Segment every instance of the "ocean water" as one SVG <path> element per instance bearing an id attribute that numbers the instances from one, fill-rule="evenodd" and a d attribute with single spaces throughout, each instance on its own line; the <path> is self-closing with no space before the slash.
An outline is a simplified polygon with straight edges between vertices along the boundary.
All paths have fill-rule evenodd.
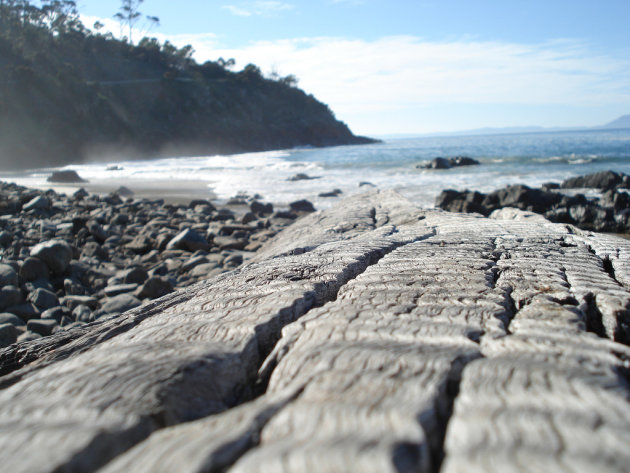
<path id="1" fill-rule="evenodd" d="M 264 200 L 283 205 L 298 199 L 309 199 L 319 208 L 326 208 L 339 199 L 319 197 L 320 193 L 340 189 L 346 196 L 368 188 L 359 184 L 366 181 L 379 188 L 396 190 L 421 206 L 431 207 L 442 189 L 468 189 L 486 192 L 511 184 L 521 183 L 536 187 L 545 182 L 559 182 L 569 177 L 610 169 L 630 174 L 630 129 L 622 129 L 447 137 L 428 137 L 390 140 L 372 145 L 296 149 L 225 156 L 210 156 L 139 161 L 124 161 L 66 166 L 62 169 L 73 169 L 92 182 L 106 182 L 125 184 L 133 190 L 134 183 L 153 182 L 198 181 L 222 201 L 239 193 L 260 194 Z M 416 165 L 439 156 L 449 157 L 459 155 L 468 156 L 479 160 L 481 165 L 442 170 L 417 170 Z M 9 180 L 24 185 L 43 185 L 51 170 L 35 170 L 14 175 L 0 172 L 0 180 Z M 290 182 L 291 177 L 301 172 L 315 179 Z M 120 170 L 106 171 L 112 165 L 119 166 Z"/>

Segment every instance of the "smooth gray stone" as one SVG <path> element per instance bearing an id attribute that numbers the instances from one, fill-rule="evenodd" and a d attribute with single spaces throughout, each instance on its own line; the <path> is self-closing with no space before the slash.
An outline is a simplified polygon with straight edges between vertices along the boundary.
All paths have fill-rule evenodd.
<path id="1" fill-rule="evenodd" d="M 37 196 L 24 205 L 22 209 L 23 211 L 36 210 L 45 210 L 51 208 L 51 200 L 44 196 Z"/>
<path id="2" fill-rule="evenodd" d="M 108 297 L 113 297 L 121 294 L 133 292 L 138 288 L 138 284 L 133 283 L 131 284 L 120 284 L 109 286 L 104 289 L 105 295 Z"/>
<path id="3" fill-rule="evenodd" d="M 16 286 L 18 285 L 18 275 L 14 268 L 7 264 L 0 264 L 0 287 L 7 286 L 7 285 Z"/>
<path id="4" fill-rule="evenodd" d="M 27 324 L 27 330 L 45 336 L 51 335 L 56 327 L 59 325 L 57 321 L 53 319 L 36 319 L 32 320 L 29 320 Z"/>
<path id="5" fill-rule="evenodd" d="M 72 250 L 69 244 L 63 240 L 51 240 L 35 245 L 31 250 L 31 255 L 44 261 L 52 272 L 59 274 L 64 272 L 69 265 L 72 258 Z"/>
<path id="6" fill-rule="evenodd" d="M 16 342 L 18 337 L 18 333 L 17 329 L 15 325 L 11 323 L 0 323 L 0 348 L 6 347 Z"/>
<path id="7" fill-rule="evenodd" d="M 25 326 L 26 322 L 22 319 L 14 314 L 8 313 L 0 313 L 0 324 L 4 324 L 9 323 L 16 326 L 21 327 Z"/>
<path id="8" fill-rule="evenodd" d="M 193 252 L 199 250 L 207 250 L 211 247 L 207 240 L 195 230 L 189 228 L 184 230 L 169 241 L 166 247 L 168 249 L 179 249 Z"/>
<path id="9" fill-rule="evenodd" d="M 55 307 L 59 305 L 59 300 L 54 292 L 42 288 L 38 288 L 33 292 L 29 295 L 28 300 L 31 302 L 42 312 L 48 309 Z"/>
<path id="10" fill-rule="evenodd" d="M 28 257 L 23 262 L 19 272 L 20 276 L 26 281 L 34 281 L 40 279 L 48 279 L 50 275 L 49 271 L 48 266 L 45 262 L 38 258 L 32 257 Z"/>
<path id="11" fill-rule="evenodd" d="M 24 302 L 24 298 L 21 290 L 14 286 L 5 286 L 0 289 L 0 310 L 4 310 L 10 307 L 14 306 L 19 305 Z"/>
<path id="12" fill-rule="evenodd" d="M 126 311 L 137 307 L 141 305 L 141 301 L 137 299 L 134 295 L 130 294 L 121 294 L 110 298 L 109 297 L 102 307 L 102 310 L 107 313 L 125 312 Z"/>

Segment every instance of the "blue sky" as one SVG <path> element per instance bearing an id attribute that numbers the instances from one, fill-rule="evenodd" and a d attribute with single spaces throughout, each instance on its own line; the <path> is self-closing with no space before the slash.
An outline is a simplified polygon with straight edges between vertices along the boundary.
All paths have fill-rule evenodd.
<path id="1" fill-rule="evenodd" d="M 574 126 L 602 124 L 630 111 L 630 0 L 545 0 L 473 0 L 250 0 L 200 1 L 144 0 L 140 11 L 160 17 L 161 25 L 149 34 L 181 45 L 193 44 L 197 61 L 234 57 L 237 70 L 251 62 L 260 66 L 264 73 L 296 74 L 300 87 L 324 102 L 358 134 L 417 133 L 460 130 L 492 126 Z M 87 25 L 96 18 L 107 19 L 107 25 L 117 34 L 120 29 L 111 21 L 121 2 L 113 0 L 79 0 L 78 5 Z"/>

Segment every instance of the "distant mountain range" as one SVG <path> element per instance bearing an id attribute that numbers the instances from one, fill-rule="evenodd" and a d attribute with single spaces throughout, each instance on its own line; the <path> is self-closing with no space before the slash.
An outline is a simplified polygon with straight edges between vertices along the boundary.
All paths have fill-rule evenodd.
<path id="1" fill-rule="evenodd" d="M 475 129 L 450 132 L 440 132 L 424 134 L 399 134 L 376 136 L 382 139 L 400 139 L 418 137 L 461 136 L 482 135 L 512 134 L 546 132 L 571 131 L 614 129 L 630 129 L 630 114 L 626 114 L 606 124 L 593 127 L 546 127 L 538 126 L 504 127 L 487 127 Z"/>

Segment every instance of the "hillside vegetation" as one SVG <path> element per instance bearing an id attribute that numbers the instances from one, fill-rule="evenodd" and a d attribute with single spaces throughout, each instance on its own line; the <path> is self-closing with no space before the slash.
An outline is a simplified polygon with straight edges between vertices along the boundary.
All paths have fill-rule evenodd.
<path id="1" fill-rule="evenodd" d="M 88 159 L 108 158 L 119 152 L 128 158 L 228 153 L 286 148 L 304 145 L 321 146 L 364 143 L 372 140 L 353 135 L 346 125 L 336 119 L 328 107 L 296 87 L 294 76 L 265 79 L 258 67 L 250 64 L 238 72 L 229 71 L 230 61 L 195 63 L 191 47 L 177 48 L 168 42 L 161 44 L 155 39 L 145 38 L 136 45 L 85 28 L 78 19 L 73 1 L 48 1 L 37 7 L 25 2 L 0 0 L 0 160 L 4 169 L 59 165 Z"/>

